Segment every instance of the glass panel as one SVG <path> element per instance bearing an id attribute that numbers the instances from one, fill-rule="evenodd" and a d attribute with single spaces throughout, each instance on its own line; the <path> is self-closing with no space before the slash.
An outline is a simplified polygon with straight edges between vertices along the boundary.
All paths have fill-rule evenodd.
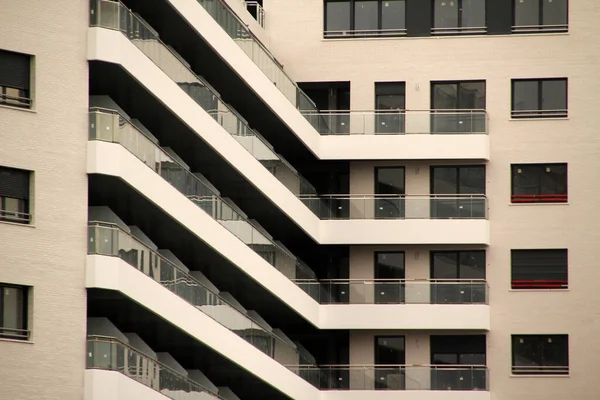
<path id="1" fill-rule="evenodd" d="M 542 99 L 541 110 L 567 110 L 567 80 L 545 80 L 541 82 L 542 88 Z"/>
<path id="2" fill-rule="evenodd" d="M 542 0 L 543 21 L 543 25 L 568 25 L 568 0 Z"/>
<path id="3" fill-rule="evenodd" d="M 370 0 L 365 1 L 356 1 L 355 4 L 354 29 L 359 31 L 364 30 L 371 31 L 379 29 L 378 22 L 378 1 Z"/>
<path id="4" fill-rule="evenodd" d="M 459 90 L 458 97 L 459 100 L 457 108 L 461 109 L 486 109 L 486 103 L 485 82 L 460 82 L 458 90 Z"/>
<path id="5" fill-rule="evenodd" d="M 458 271 L 458 254 L 455 252 L 433 252 L 432 255 L 433 264 L 432 265 L 432 279 L 455 279 L 459 278 Z"/>
<path id="6" fill-rule="evenodd" d="M 458 193 L 463 194 L 485 194 L 485 168 L 482 166 L 478 166 L 474 167 L 459 167 L 459 178 Z"/>
<path id="7" fill-rule="evenodd" d="M 513 105 L 512 103 L 513 110 L 539 110 L 539 93 L 538 91 L 539 83 L 536 79 L 529 81 L 513 81 Z"/>
<path id="8" fill-rule="evenodd" d="M 390 0 L 386 1 L 384 0 L 382 4 L 382 13 L 381 17 L 382 23 L 382 29 L 403 29 L 406 27 L 405 20 L 405 0 Z"/>
<path id="9" fill-rule="evenodd" d="M 514 26 L 527 26 L 538 25 L 540 24 L 539 17 L 539 0 L 515 0 Z"/>
<path id="10" fill-rule="evenodd" d="M 404 253 L 376 253 L 376 262 L 374 274 L 376 279 L 397 279 L 398 281 L 389 281 L 375 284 L 375 303 L 392 303 L 396 304 L 404 302 L 404 284 L 400 280 L 405 278 Z"/>
<path id="11" fill-rule="evenodd" d="M 433 84 L 432 103 L 432 108 L 445 110 L 450 109 L 456 109 L 458 105 L 458 101 L 457 84 L 436 83 Z"/>
<path id="12" fill-rule="evenodd" d="M 432 170 L 432 194 L 455 194 L 459 193 L 458 188 L 458 169 L 455 167 L 433 167 Z"/>
<path id="13" fill-rule="evenodd" d="M 548 165 L 544 167 L 542 181 L 541 194 L 567 194 L 567 168 L 566 164 L 555 164 L 553 165 Z"/>
<path id="14" fill-rule="evenodd" d="M 404 194 L 404 168 L 376 168 L 376 194 L 396 194 L 400 195 Z M 385 198 L 376 198 L 374 203 L 375 209 L 375 214 L 376 218 L 398 218 L 404 216 L 404 199 L 399 196 L 397 198 L 393 197 Z"/>
<path id="15" fill-rule="evenodd" d="M 376 108 L 378 111 L 376 119 L 376 133 L 400 133 L 404 132 L 404 127 L 405 115 L 403 111 L 405 106 L 405 96 L 403 92 L 402 94 L 392 94 L 376 95 Z M 389 112 L 381 111 L 382 110 L 390 110 Z"/>
<path id="16" fill-rule="evenodd" d="M 459 254 L 459 277 L 462 279 L 485 279 L 486 271 L 485 250 L 479 251 L 461 251 Z"/>
<path id="17" fill-rule="evenodd" d="M 520 367 L 512 373 L 538 374 L 551 373 L 567 373 L 569 369 L 547 368 L 548 367 L 568 367 L 568 335 L 513 335 L 513 367 Z"/>
<path id="18" fill-rule="evenodd" d="M 341 31 L 350 30 L 350 1 L 328 1 L 326 4 L 326 31 Z"/>
<path id="19" fill-rule="evenodd" d="M 485 0 L 462 0 L 462 22 L 461 20 L 462 27 L 486 27 L 486 20 Z"/>
<path id="20" fill-rule="evenodd" d="M 434 5 L 434 28 L 454 28 L 458 27 L 459 9 L 459 0 L 435 0 Z"/>
<path id="21" fill-rule="evenodd" d="M 24 294 L 21 288 L 4 287 L 2 292 L 3 294 L 2 304 L 3 308 L 3 320 L 1 326 L 4 328 L 8 328 L 16 330 L 24 329 L 24 323 L 23 319 L 24 309 L 23 311 L 24 303 Z M 8 330 L 4 332 L 11 335 L 21 336 L 21 332 Z"/>

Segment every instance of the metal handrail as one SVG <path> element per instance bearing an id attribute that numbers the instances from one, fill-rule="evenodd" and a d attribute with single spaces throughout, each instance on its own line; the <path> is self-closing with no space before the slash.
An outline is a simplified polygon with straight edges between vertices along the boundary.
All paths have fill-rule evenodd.
<path id="1" fill-rule="evenodd" d="M 141 247 L 144 247 L 147 251 L 155 256 L 163 262 L 168 264 L 175 269 L 188 280 L 194 284 L 201 287 L 205 290 L 213 295 L 228 306 L 237 313 L 263 329 L 263 331 L 277 340 L 285 344 L 285 341 L 260 323 L 246 314 L 241 313 L 239 310 L 228 301 L 196 279 L 178 266 L 157 252 L 155 252 L 137 238 L 129 233 L 123 230 L 116 224 L 108 222 L 92 220 L 88 222 L 88 227 L 93 227 L 98 226 L 109 229 L 114 229 L 127 236 L 134 241 Z M 217 322 L 222 325 L 219 321 L 215 320 Z"/>
<path id="2" fill-rule="evenodd" d="M 540 32 L 550 31 L 559 32 L 568 32 L 569 24 L 558 24 L 550 25 L 540 24 L 538 25 L 515 25 L 511 26 L 511 31 L 514 33 L 524 32 L 522 33 L 533 32 L 531 33 Z"/>
<path id="3" fill-rule="evenodd" d="M 32 214 L 10 210 L 0 208 L 0 221 L 11 222 L 30 222 Z"/>
<path id="4" fill-rule="evenodd" d="M 485 33 L 487 30 L 487 26 L 483 26 L 481 27 L 434 27 L 430 29 L 432 33 L 446 34 L 457 33 Z"/>
<path id="5" fill-rule="evenodd" d="M 438 112 L 442 113 L 453 112 L 462 113 L 473 112 L 471 113 L 480 112 L 487 113 L 486 109 L 352 109 L 346 110 L 342 109 L 340 110 L 321 110 L 317 111 L 309 110 L 299 110 L 303 113 L 309 115 L 318 115 L 323 114 L 327 115 L 341 113 L 339 114 L 366 113 L 382 113 L 384 114 L 397 112 L 401 113 L 414 112 Z"/>
<path id="6" fill-rule="evenodd" d="M 176 376 L 183 381 L 188 383 L 201 389 L 215 397 L 224 400 L 226 399 L 221 396 L 214 393 L 201 384 L 181 374 L 174 369 L 145 353 L 120 340 L 120 339 L 114 337 L 99 335 L 88 335 L 86 341 L 94 343 L 106 343 L 115 344 L 121 346 L 125 349 L 143 358 L 152 363 Z M 90 368 L 91 369 L 101 369 L 97 367 Z"/>
<path id="7" fill-rule="evenodd" d="M 379 282 L 402 283 L 407 282 L 426 283 L 430 282 L 449 283 L 487 283 L 486 279 L 453 279 L 445 278 L 441 279 L 429 278 L 408 278 L 410 279 L 402 278 L 395 279 L 393 278 L 369 278 L 365 279 L 357 278 L 351 278 L 347 279 L 341 278 L 343 279 L 322 279 L 317 282 L 335 283 L 354 282 Z M 297 279 L 294 281 L 304 281 L 301 279 Z"/>
<path id="8" fill-rule="evenodd" d="M 0 338 L 15 339 L 24 339 L 26 340 L 30 338 L 31 332 L 29 329 L 25 329 L 15 328 L 4 327 L 0 325 Z M 3 336 L 8 336 L 6 337 Z"/>
<path id="9" fill-rule="evenodd" d="M 22 102 L 27 106 L 31 107 L 33 103 L 33 99 L 29 97 L 13 96 L 5 94 L 0 94 L 0 104 L 5 105 L 16 106 L 16 107 L 20 106 L 12 103 L 8 103 L 7 100 L 13 100 L 17 101 Z"/>
<path id="10" fill-rule="evenodd" d="M 487 365 L 481 364 L 466 365 L 454 364 L 325 364 L 317 366 L 320 368 L 375 368 L 379 367 L 384 368 L 408 368 L 417 367 L 440 368 L 445 368 L 468 369 L 483 368 L 488 369 Z"/>
<path id="11" fill-rule="evenodd" d="M 324 37 L 327 38 L 352 37 L 359 36 L 375 37 L 386 36 L 405 36 L 407 32 L 407 28 L 392 28 L 388 29 L 361 30 L 354 30 L 350 29 L 346 30 L 329 30 L 324 31 Z"/>
<path id="12" fill-rule="evenodd" d="M 473 193 L 475 194 L 320 194 L 316 196 L 310 195 L 300 195 L 300 199 L 312 199 L 310 198 L 319 199 L 323 198 L 346 199 L 353 199 L 376 198 L 399 198 L 397 199 L 412 198 L 445 198 L 452 199 L 456 198 L 458 199 L 463 198 L 467 199 L 472 198 L 483 199 L 487 198 L 485 194 L 479 194 Z"/>

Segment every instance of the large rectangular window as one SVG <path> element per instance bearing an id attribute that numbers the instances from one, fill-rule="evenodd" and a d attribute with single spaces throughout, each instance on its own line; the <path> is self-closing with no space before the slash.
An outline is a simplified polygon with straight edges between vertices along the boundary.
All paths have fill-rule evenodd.
<path id="1" fill-rule="evenodd" d="M 17 286 L 0 283 L 0 338 L 6 338 L 24 340 L 29 339 L 29 332 L 27 326 L 27 287 Z"/>
<path id="2" fill-rule="evenodd" d="M 29 171 L 22 170 L 4 167 L 0 167 L 0 221 L 5 221 L 21 223 L 29 223 L 31 219 L 29 212 L 29 195 L 30 175 Z"/>
<path id="3" fill-rule="evenodd" d="M 405 0 L 325 0 L 324 37 L 329 38 L 363 37 L 376 36 L 401 36 L 406 34 L 405 15 Z"/>
<path id="4" fill-rule="evenodd" d="M 377 282 L 375 286 L 375 302 L 379 304 L 397 304 L 404 303 L 405 299 L 404 292 L 405 266 L 404 252 L 375 252 L 375 262 L 374 275 Z"/>
<path id="5" fill-rule="evenodd" d="M 563 289 L 568 288 L 568 249 L 529 249 L 527 250 L 511 250 L 511 289 Z"/>
<path id="6" fill-rule="evenodd" d="M 554 334 L 552 335 L 512 335 L 512 373 L 522 375 L 564 375 L 569 373 L 569 352 L 568 335 L 560 334 L 561 335 Z"/>
<path id="7" fill-rule="evenodd" d="M 405 372 L 404 368 L 405 360 L 405 336 L 375 336 L 375 365 L 383 365 L 386 367 L 381 367 L 375 370 L 375 389 L 384 390 L 390 389 L 395 390 L 400 390 L 405 388 Z"/>
<path id="8" fill-rule="evenodd" d="M 30 108 L 32 105 L 30 86 L 30 76 L 31 56 L 19 53 L 2 50 L 0 50 L 0 105 L 7 105 L 22 108 Z"/>
<path id="9" fill-rule="evenodd" d="M 375 133 L 380 134 L 393 134 L 404 133 L 405 129 L 405 82 L 375 82 L 375 107 L 376 111 L 375 126 Z"/>
<path id="10" fill-rule="evenodd" d="M 512 182 L 511 203 L 563 203 L 568 201 L 567 170 L 567 163 L 550 163 L 548 164 L 512 164 Z"/>
<path id="11" fill-rule="evenodd" d="M 560 32 L 564 32 L 568 31 L 568 0 L 514 0 L 514 9 L 513 32 L 518 33 Z"/>
<path id="12" fill-rule="evenodd" d="M 551 118 L 566 117 L 568 114 L 568 91 L 567 78 L 553 78 L 551 79 L 516 79 L 512 80 L 512 108 L 511 117 L 516 118 Z"/>
<path id="13" fill-rule="evenodd" d="M 486 0 L 434 0 L 434 9 L 432 33 L 437 35 L 450 34 L 482 34 L 486 32 Z"/>
<path id="14" fill-rule="evenodd" d="M 486 335 L 430 335 L 431 364 L 437 366 L 431 372 L 431 390 L 483 390 L 487 389 L 486 378 Z"/>
<path id="15" fill-rule="evenodd" d="M 436 304 L 446 303 L 455 304 L 486 303 L 486 255 L 485 250 L 469 250 L 467 251 L 431 251 L 430 258 L 431 267 L 430 276 L 432 280 L 431 295 L 431 303 Z"/>
<path id="16" fill-rule="evenodd" d="M 432 110 L 431 125 L 431 133 L 474 133 L 485 132 L 485 118 L 486 98 L 486 85 L 485 81 L 443 81 L 441 82 L 431 82 L 431 106 Z"/>
<path id="17" fill-rule="evenodd" d="M 375 198 L 374 205 L 376 218 L 387 219 L 403 218 L 405 214 L 404 215 L 405 171 L 404 167 L 375 167 Z"/>
<path id="18" fill-rule="evenodd" d="M 471 166 L 439 166 L 431 167 L 431 218 L 486 218 L 486 206 L 485 191 L 486 187 L 485 174 L 485 166 L 481 165 L 475 165 Z"/>

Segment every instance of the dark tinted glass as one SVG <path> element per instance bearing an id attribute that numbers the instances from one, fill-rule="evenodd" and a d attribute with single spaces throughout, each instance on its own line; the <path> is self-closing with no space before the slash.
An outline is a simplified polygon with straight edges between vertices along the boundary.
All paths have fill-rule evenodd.
<path id="1" fill-rule="evenodd" d="M 405 0 L 384 0 L 382 3 L 382 12 L 381 19 L 382 29 L 404 29 L 406 26 L 405 19 Z"/>
<path id="2" fill-rule="evenodd" d="M 485 250 L 476 250 L 474 251 L 446 252 L 431 252 L 432 264 L 431 279 L 485 279 Z"/>
<path id="3" fill-rule="evenodd" d="M 354 29 L 359 31 L 362 30 L 378 30 L 378 2 L 373 0 L 367 0 L 365 1 L 355 1 Z"/>
<path id="4" fill-rule="evenodd" d="M 486 23 L 485 0 L 462 0 L 461 21 L 462 27 L 485 27 Z"/>
<path id="5" fill-rule="evenodd" d="M 526 373 L 530 374 L 543 373 L 568 373 L 568 368 L 543 368 L 546 367 L 568 367 L 569 363 L 568 356 L 568 335 L 512 335 L 513 357 L 513 373 Z"/>
<path id="6" fill-rule="evenodd" d="M 459 193 L 458 176 L 458 168 L 452 167 L 433 167 L 432 170 L 432 194 L 455 194 Z"/>
<path id="7" fill-rule="evenodd" d="M 432 109 L 453 109 L 457 108 L 458 102 L 458 93 L 457 84 L 453 83 L 434 83 L 432 97 L 433 95 L 432 104 Z"/>
<path id="8" fill-rule="evenodd" d="M 540 4 L 540 0 L 514 0 L 514 26 L 527 26 L 538 25 L 542 22 L 539 20 L 540 10 L 539 8 Z"/>
<path id="9" fill-rule="evenodd" d="M 397 336 L 395 337 L 376 337 L 376 364 L 385 364 L 389 365 L 400 364 L 405 364 L 405 341 L 403 336 Z"/>
<path id="10" fill-rule="evenodd" d="M 513 195 L 532 195 L 555 194 L 567 194 L 567 164 L 521 164 L 512 166 L 513 183 L 512 187 Z"/>
<path id="11" fill-rule="evenodd" d="M 543 16 L 542 14 L 543 21 L 543 25 L 566 25 L 568 22 L 568 0 L 541 0 L 542 4 Z"/>
<path id="12" fill-rule="evenodd" d="M 432 194 L 485 194 L 485 167 L 481 166 L 468 166 L 464 167 L 432 167 Z"/>
<path id="13" fill-rule="evenodd" d="M 542 88 L 542 99 L 541 110 L 567 110 L 567 80 L 560 80 L 545 80 L 541 82 Z"/>
<path id="14" fill-rule="evenodd" d="M 396 253 L 376 253 L 375 279 L 404 279 L 404 253 L 394 252 Z"/>
<path id="15" fill-rule="evenodd" d="M 459 279 L 458 258 L 458 252 L 433 252 L 431 256 L 432 258 L 432 264 L 431 279 Z"/>
<path id="16" fill-rule="evenodd" d="M 512 289 L 551 289 L 564 288 L 568 287 L 568 249 L 536 249 L 534 250 L 511 250 L 511 261 Z"/>
<path id="17" fill-rule="evenodd" d="M 405 172 L 403 167 L 396 168 L 376 168 L 376 194 L 404 194 L 404 179 L 405 181 L 404 172 Z"/>
<path id="18" fill-rule="evenodd" d="M 326 31 L 333 31 L 350 30 L 350 1 L 328 1 L 326 4 Z"/>
<path id="19" fill-rule="evenodd" d="M 513 83 L 513 110 L 539 110 L 539 93 L 538 91 L 539 81 L 535 80 L 515 80 Z"/>
<path id="20" fill-rule="evenodd" d="M 458 27 L 459 19 L 459 0 L 449 1 L 451 0 L 434 0 L 434 28 L 453 28 Z"/>
<path id="21" fill-rule="evenodd" d="M 458 87 L 459 91 L 459 100 L 458 104 L 456 108 L 463 109 L 485 109 L 485 82 L 461 82 Z"/>

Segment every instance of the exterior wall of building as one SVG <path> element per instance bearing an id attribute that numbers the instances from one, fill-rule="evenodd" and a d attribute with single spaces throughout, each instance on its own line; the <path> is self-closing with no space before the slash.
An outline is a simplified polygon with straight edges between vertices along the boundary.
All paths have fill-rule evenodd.
<path id="1" fill-rule="evenodd" d="M 51 3 L 26 0 L 2 2 L 0 16 L 0 49 L 34 55 L 32 72 L 34 107 L 32 111 L 0 107 L 0 165 L 33 171 L 31 207 L 34 219 L 30 226 L 0 222 L 0 282 L 32 286 L 30 295 L 29 324 L 32 334 L 30 342 L 0 340 L 0 353 L 3 361 L 0 365 L 0 399 L 82 399 L 85 364 L 86 297 L 84 283 L 87 228 L 87 182 L 85 158 L 88 127 L 88 68 L 86 54 L 86 42 L 89 4 L 84 1 L 58 0 Z"/>
<path id="2" fill-rule="evenodd" d="M 600 304 L 594 301 L 600 278 L 596 271 L 597 258 L 594 251 L 600 238 L 595 200 L 600 194 L 595 184 L 600 178 L 598 155 L 600 148 L 594 116 L 600 104 L 596 94 L 600 89 L 597 72 L 600 61 L 600 43 L 595 38 L 595 26 L 600 13 L 600 8 L 595 0 L 570 1 L 569 34 L 517 35 L 468 37 L 323 40 L 323 0 L 285 1 L 265 0 L 271 46 L 292 77 L 298 81 L 351 81 L 351 109 L 372 109 L 374 105 L 374 81 L 406 81 L 406 109 L 430 109 L 430 81 L 485 79 L 487 108 L 489 114 L 490 160 L 486 165 L 487 192 L 490 208 L 491 244 L 487 252 L 487 276 L 489 281 L 492 328 L 488 335 L 488 362 L 493 399 L 534 400 L 568 396 L 580 399 L 592 399 L 600 396 L 600 388 L 592 383 L 600 343 L 597 339 L 600 328 L 595 317 L 600 311 Z M 569 377 L 515 377 L 511 375 L 511 334 L 568 333 L 570 342 L 570 367 L 572 372 Z M 569 248 L 569 291 L 510 291 L 510 249 Z M 511 78 L 569 77 L 569 118 L 560 120 L 511 120 Z M 553 205 L 514 205 L 510 203 L 511 180 L 510 163 L 568 162 L 569 204 Z M 429 162 L 413 163 L 394 161 L 386 164 L 405 165 L 407 194 L 429 194 Z M 369 193 L 373 191 L 373 163 L 357 163 L 351 165 L 351 193 Z M 370 276 L 372 262 L 371 250 L 352 248 L 351 253 L 351 276 Z M 407 276 L 427 277 L 427 264 L 423 259 L 424 249 L 418 262 L 407 253 Z M 372 345 L 352 341 L 350 362 L 369 361 L 363 355 L 372 353 Z M 367 334 L 353 331 L 352 336 Z M 420 165 L 419 174 L 412 167 Z"/>

